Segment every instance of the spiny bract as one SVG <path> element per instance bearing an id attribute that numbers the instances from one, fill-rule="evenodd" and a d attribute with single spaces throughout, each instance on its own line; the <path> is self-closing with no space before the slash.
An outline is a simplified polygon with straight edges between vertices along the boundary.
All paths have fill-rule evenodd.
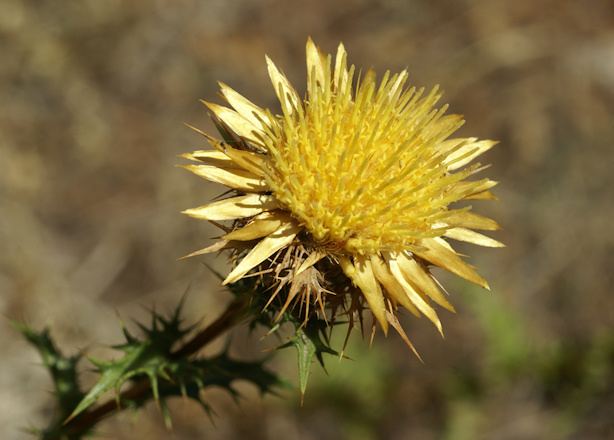
<path id="1" fill-rule="evenodd" d="M 223 83 L 220 90 L 231 108 L 206 102 L 225 141 L 221 141 L 201 132 L 213 148 L 183 155 L 196 163 L 185 168 L 208 180 L 220 183 L 237 192 L 229 198 L 185 211 L 190 216 L 215 222 L 233 220 L 233 228 L 217 243 L 190 255 L 198 255 L 226 248 L 239 249 L 240 260 L 223 283 L 234 283 L 256 268 L 261 273 L 271 273 L 278 284 L 274 297 L 286 283 L 290 285 L 283 311 L 293 301 L 300 302 L 308 319 L 309 304 L 317 303 L 323 315 L 328 301 L 335 316 L 338 306 L 353 317 L 365 301 L 385 333 L 390 323 L 410 345 L 394 313 L 400 305 L 416 315 L 425 314 L 441 332 L 441 324 L 430 302 L 454 310 L 430 273 L 428 265 L 435 265 L 486 288 L 487 284 L 453 249 L 443 237 L 497 248 L 503 244 L 472 230 L 497 230 L 495 221 L 472 213 L 469 207 L 449 207 L 457 201 L 495 198 L 489 190 L 497 183 L 488 179 L 470 181 L 465 179 L 482 169 L 479 164 L 467 165 L 494 145 L 493 141 L 470 138 L 448 139 L 464 122 L 460 115 L 446 115 L 447 106 L 435 107 L 441 95 L 436 86 L 430 92 L 406 86 L 407 71 L 392 75 L 388 71 L 378 83 L 372 70 L 356 75 L 354 66 L 347 67 L 345 47 L 340 44 L 334 61 L 307 40 L 307 92 L 304 100 L 267 56 L 268 71 L 281 106 L 281 115 L 259 107 Z M 338 297 L 349 289 L 355 293 L 349 306 Z"/>

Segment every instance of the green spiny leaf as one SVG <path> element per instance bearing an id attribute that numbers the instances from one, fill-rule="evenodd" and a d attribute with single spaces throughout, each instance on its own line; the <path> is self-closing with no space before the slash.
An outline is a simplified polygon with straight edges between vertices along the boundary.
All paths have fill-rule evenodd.
<path id="1" fill-rule="evenodd" d="M 126 339 L 124 343 L 112 347 L 125 353 L 122 357 L 114 361 L 107 362 L 91 359 L 92 363 L 97 367 L 101 374 L 100 378 L 85 396 L 78 403 L 67 419 L 69 421 L 93 405 L 103 394 L 112 389 L 118 390 L 127 381 L 136 377 L 144 376 L 149 379 L 155 400 L 159 400 L 158 377 L 165 377 L 170 360 L 171 350 L 177 342 L 193 329 L 193 325 L 187 328 L 182 325 L 181 312 L 183 304 L 183 299 L 171 316 L 167 318 L 152 310 L 150 327 L 140 323 L 136 323 L 143 333 L 143 340 L 134 336 L 123 326 L 123 332 Z"/>
<path id="2" fill-rule="evenodd" d="M 297 356 L 299 380 L 299 387 L 302 399 L 306 391 L 308 381 L 312 362 L 314 355 L 318 360 L 320 364 L 324 369 L 323 353 L 335 355 L 339 353 L 331 348 L 326 334 L 327 324 L 322 320 L 313 318 L 303 325 L 293 318 L 288 318 L 295 326 L 295 335 L 285 344 L 278 348 L 294 347 L 297 352 Z"/>
<path id="3" fill-rule="evenodd" d="M 249 325 L 251 329 L 261 325 L 268 329 L 267 335 L 276 333 L 284 323 L 290 323 L 294 328 L 294 337 L 278 348 L 293 347 L 297 350 L 297 356 L 300 392 L 303 397 L 306 389 L 314 355 L 324 369 L 323 353 L 338 355 L 338 351 L 331 349 L 327 331 L 331 328 L 325 320 L 312 317 L 306 322 L 291 310 L 287 310 L 280 318 L 275 308 L 266 309 L 265 305 L 270 292 L 255 278 L 245 278 L 229 287 L 236 297 L 241 294 L 249 294 L 252 299 L 251 307 L 252 311 L 252 318 Z"/>
<path id="4" fill-rule="evenodd" d="M 130 351 L 127 346 L 123 350 L 127 353 L 119 360 L 104 364 L 96 363 L 102 374 L 100 378 L 74 409 L 66 421 L 69 421 L 84 411 L 99 399 L 100 396 L 111 389 L 119 389 L 126 380 L 133 375 L 133 371 L 142 368 L 143 363 L 149 356 L 148 350 L 151 346 L 145 343 L 134 343 L 134 346 Z"/>
<path id="5" fill-rule="evenodd" d="M 275 394 L 275 388 L 284 385 L 276 375 L 265 368 L 262 362 L 248 362 L 235 360 L 229 357 L 227 353 L 223 353 L 212 358 L 186 359 L 175 359 L 168 362 L 165 371 L 165 377 L 160 376 L 149 379 L 153 387 L 154 381 L 157 382 L 159 405 L 167 426 L 171 425 L 170 414 L 165 402 L 167 398 L 178 396 L 190 398 L 196 402 L 211 416 L 213 412 L 211 407 L 203 400 L 201 392 L 204 388 L 216 386 L 225 390 L 236 400 L 240 397 L 239 392 L 232 385 L 238 380 L 244 380 L 256 386 L 262 394 L 270 393 Z M 143 396 L 141 400 L 133 403 L 138 406 L 147 401 L 150 396 Z"/>
<path id="6" fill-rule="evenodd" d="M 23 323 L 14 323 L 14 325 L 37 350 L 41 356 L 44 365 L 50 373 L 53 381 L 55 394 L 59 410 L 45 429 L 30 428 L 28 431 L 43 440 L 50 439 L 80 440 L 88 431 L 77 434 L 68 432 L 63 425 L 64 421 L 84 395 L 78 384 L 77 364 L 81 356 L 65 357 L 55 345 L 47 329 L 38 332 Z"/>
<path id="7" fill-rule="evenodd" d="M 312 339 L 308 337 L 306 333 L 299 328 L 297 331 L 296 336 L 293 338 L 292 343 L 295 347 L 297 351 L 298 368 L 299 376 L 299 385 L 302 399 L 305 394 L 313 357 L 316 353 L 316 347 Z"/>
<path id="8" fill-rule="evenodd" d="M 323 353 L 339 356 L 338 352 L 330 347 L 330 342 L 326 331 L 329 327 L 325 321 L 321 319 L 312 319 L 304 326 L 303 330 L 305 334 L 312 342 L 315 347 L 315 354 L 320 364 L 324 369 Z"/>
<path id="9" fill-rule="evenodd" d="M 47 329 L 37 332 L 25 324 L 21 323 L 14 323 L 14 325 L 37 350 L 42 358 L 44 365 L 51 374 L 54 385 L 54 389 L 61 413 L 59 417 L 64 417 L 69 414 L 72 409 L 82 398 L 84 394 L 79 388 L 76 366 L 81 357 L 80 355 L 69 357 L 64 356 L 55 345 Z"/>

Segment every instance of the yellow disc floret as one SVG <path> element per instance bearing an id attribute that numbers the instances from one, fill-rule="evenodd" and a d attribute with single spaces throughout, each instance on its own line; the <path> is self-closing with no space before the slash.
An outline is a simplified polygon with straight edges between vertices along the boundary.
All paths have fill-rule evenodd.
<path id="1" fill-rule="evenodd" d="M 384 250 L 400 251 L 415 243 L 417 239 L 442 235 L 445 229 L 433 227 L 445 216 L 446 205 L 463 197 L 453 190 L 456 184 L 466 173 L 448 174 L 440 144 L 464 122 L 459 115 L 443 115 L 447 107 L 433 108 L 440 97 L 437 87 L 425 95 L 424 89 L 404 88 L 408 74 L 404 71 L 392 76 L 388 71 L 378 85 L 373 72 L 369 71 L 353 90 L 353 68 L 346 69 L 345 58 L 339 59 L 333 73 L 329 58 L 309 64 L 307 98 L 302 104 L 290 99 L 281 99 L 283 114 L 264 137 L 269 156 L 266 180 L 277 198 L 306 228 L 318 242 L 352 253 L 369 254 Z"/>

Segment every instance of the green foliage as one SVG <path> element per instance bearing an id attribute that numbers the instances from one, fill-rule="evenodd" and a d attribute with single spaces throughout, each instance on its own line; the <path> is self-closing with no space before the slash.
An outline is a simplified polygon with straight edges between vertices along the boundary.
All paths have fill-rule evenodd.
<path id="1" fill-rule="evenodd" d="M 340 354 L 330 347 L 330 341 L 326 332 L 327 326 L 325 321 L 318 319 L 310 319 L 304 326 L 292 320 L 295 327 L 294 336 L 286 343 L 278 348 L 292 347 L 296 348 L 298 365 L 299 385 L 301 395 L 304 396 L 306 390 L 312 363 L 314 356 L 316 357 L 322 367 L 324 368 L 323 353 L 338 355 Z"/>
<path id="2" fill-rule="evenodd" d="M 62 415 L 68 415 L 75 406 L 83 397 L 83 393 L 80 389 L 78 384 L 76 367 L 81 356 L 77 355 L 69 357 L 64 356 L 55 345 L 47 329 L 37 332 L 25 324 L 21 323 L 15 323 L 15 326 L 24 336 L 38 351 L 42 359 L 44 366 L 50 371 L 54 386 L 54 390 Z"/>
<path id="3" fill-rule="evenodd" d="M 198 400 L 201 404 L 205 404 L 194 392 L 206 387 L 215 386 L 225 389 L 235 398 L 239 398 L 241 394 L 233 387 L 234 381 L 241 380 L 249 382 L 256 386 L 262 395 L 274 392 L 275 388 L 281 385 L 279 378 L 264 367 L 263 362 L 252 362 L 238 361 L 231 358 L 229 352 L 225 351 L 216 356 L 208 359 L 203 358 L 190 361 L 182 360 L 174 362 L 169 365 L 169 375 L 174 381 L 165 381 L 160 389 L 160 395 L 164 397 L 176 395 L 187 396 Z"/>
<path id="4" fill-rule="evenodd" d="M 276 333 L 286 324 L 291 327 L 291 335 L 288 341 L 277 348 L 280 349 L 290 347 L 295 348 L 297 356 L 299 387 L 302 397 L 305 394 L 314 356 L 324 369 L 324 361 L 323 354 L 327 354 L 339 356 L 339 352 L 332 348 L 329 336 L 332 332 L 330 323 L 315 316 L 306 321 L 291 308 L 287 310 L 279 317 L 276 307 L 268 308 L 266 302 L 270 296 L 269 288 L 264 287 L 254 278 L 244 278 L 229 286 L 229 290 L 237 297 L 244 295 L 248 296 L 251 309 L 249 327 L 253 329 L 258 326 L 262 326 L 267 330 L 269 335 Z"/>
<path id="5" fill-rule="evenodd" d="M 121 408 L 138 408 L 153 399 L 157 402 L 167 426 L 171 427 L 171 417 L 166 403 L 168 398 L 182 396 L 194 400 L 210 415 L 211 409 L 200 393 L 206 387 L 216 386 L 225 390 L 236 400 L 241 397 L 234 384 L 240 379 L 257 387 L 261 394 L 272 393 L 284 383 L 260 361 L 247 362 L 235 359 L 225 350 L 214 357 L 194 357 L 190 354 L 202 346 L 199 338 L 207 329 L 195 333 L 195 325 L 185 326 L 181 315 L 183 300 L 169 317 L 152 310 L 149 324 L 135 323 L 141 334 L 134 334 L 122 325 L 125 342 L 111 346 L 122 354 L 114 360 L 89 359 L 99 376 L 90 389 L 84 392 L 79 388 L 77 365 L 82 356 L 64 357 L 55 346 L 47 330 L 37 332 L 22 324 L 16 325 L 29 341 L 37 347 L 54 381 L 59 412 L 46 429 L 34 431 L 41 439 L 50 440 L 55 439 L 78 440 L 91 433 L 96 424 L 105 416 Z M 297 354 L 299 387 L 302 397 L 305 393 L 314 357 L 324 367 L 323 354 L 340 355 L 330 345 L 331 324 L 314 316 L 305 322 L 292 308 L 280 316 L 274 307 L 266 308 L 264 302 L 268 295 L 263 286 L 253 279 L 244 279 L 229 287 L 236 300 L 219 319 L 223 327 L 216 321 L 211 326 L 218 334 L 247 319 L 250 329 L 263 325 L 270 334 L 278 334 L 282 327 L 290 330 L 290 336 L 278 348 L 294 347 Z M 111 392 L 115 392 L 115 400 L 99 401 Z"/>
<path id="6" fill-rule="evenodd" d="M 153 311 L 150 328 L 137 322 L 144 336 L 140 339 L 134 336 L 124 327 L 123 332 L 126 339 L 125 343 L 112 347 L 125 353 L 122 357 L 113 361 L 103 361 L 90 359 L 100 374 L 100 378 L 87 394 L 74 409 L 68 419 L 74 418 L 92 405 L 106 392 L 113 389 L 117 392 L 124 383 L 131 379 L 146 376 L 150 382 L 153 396 L 156 401 L 160 400 L 159 389 L 159 378 L 172 380 L 168 373 L 172 363 L 174 362 L 171 356 L 174 345 L 190 332 L 193 328 L 183 328 L 180 315 L 181 309 L 181 304 L 170 318 L 166 318 Z"/>
<path id="7" fill-rule="evenodd" d="M 97 412 L 108 412 L 109 402 L 96 406 L 103 395 L 112 390 L 116 392 L 116 405 L 111 407 L 110 411 L 123 407 L 138 408 L 153 398 L 157 402 L 167 426 L 171 427 L 171 419 L 166 402 L 169 397 L 183 396 L 198 402 L 209 414 L 212 410 L 203 399 L 201 391 L 207 387 L 216 386 L 227 391 L 235 400 L 241 396 L 234 385 L 237 380 L 247 381 L 257 387 L 261 394 L 272 393 L 282 384 L 278 377 L 266 368 L 263 361 L 250 362 L 233 359 L 227 350 L 213 357 L 191 357 L 178 355 L 182 340 L 194 331 L 195 326 L 184 326 L 182 322 L 181 303 L 170 317 L 164 317 L 153 310 L 150 326 L 136 322 L 141 331 L 139 338 L 123 327 L 125 342 L 112 347 L 123 353 L 119 358 L 109 361 L 90 359 L 99 374 L 99 378 L 88 392 L 84 393 L 79 388 L 77 366 L 80 356 L 66 358 L 58 351 L 47 330 L 38 333 L 21 323 L 16 326 L 38 350 L 54 381 L 59 412 L 47 429 L 32 431 L 42 439 L 56 439 L 77 440 L 91 433 L 91 429 L 99 419 Z M 125 384 L 130 384 L 128 388 L 120 392 Z"/>
<path id="8" fill-rule="evenodd" d="M 57 412 L 45 430 L 34 429 L 31 431 L 42 439 L 51 439 L 55 438 L 71 440 L 80 438 L 62 432 L 64 420 L 68 417 L 79 401 L 83 400 L 84 394 L 78 385 L 77 364 L 82 356 L 78 355 L 68 357 L 64 356 L 55 345 L 47 329 L 38 332 L 23 323 L 14 323 L 15 328 L 22 333 L 28 342 L 34 346 L 42 358 L 43 364 L 50 373 L 54 387 L 54 393 L 57 403 Z"/>

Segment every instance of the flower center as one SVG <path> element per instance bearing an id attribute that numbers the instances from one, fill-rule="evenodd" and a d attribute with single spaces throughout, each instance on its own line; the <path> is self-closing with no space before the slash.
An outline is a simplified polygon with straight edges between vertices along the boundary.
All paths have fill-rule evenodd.
<path id="1" fill-rule="evenodd" d="M 354 97 L 350 91 L 326 94 L 321 88 L 316 88 L 303 108 L 295 109 L 279 118 L 267 143 L 269 154 L 267 180 L 277 198 L 299 220 L 318 242 L 356 254 L 370 254 L 385 250 L 402 250 L 424 237 L 433 236 L 432 227 L 449 202 L 444 196 L 448 184 L 445 167 L 436 146 L 463 123 L 459 116 L 443 116 L 444 109 L 432 109 L 439 96 L 436 89 L 424 98 L 413 88 L 403 92 L 398 88 L 390 90 L 399 80 L 394 76 L 376 89 L 374 79 L 366 79 L 358 88 Z"/>

